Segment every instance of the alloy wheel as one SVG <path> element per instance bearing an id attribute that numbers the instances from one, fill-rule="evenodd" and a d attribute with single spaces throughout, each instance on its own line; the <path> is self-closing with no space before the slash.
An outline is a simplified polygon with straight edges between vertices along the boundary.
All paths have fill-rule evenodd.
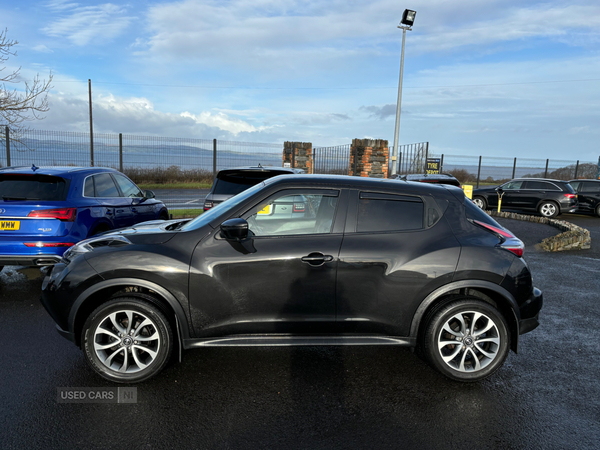
<path id="1" fill-rule="evenodd" d="M 147 368 L 155 362 L 162 343 L 157 325 L 147 316 L 138 311 L 128 310 L 121 310 L 111 313 L 102 319 L 94 331 L 93 344 L 95 353 L 102 364 L 112 371 L 129 374 L 138 372 Z"/>
<path id="2" fill-rule="evenodd" d="M 454 370 L 461 372 L 474 372 L 484 369 L 498 357 L 500 346 L 500 335 L 497 326 L 491 318 L 485 314 L 475 311 L 464 311 L 451 316 L 444 324 L 439 333 L 437 340 L 438 351 L 444 363 Z"/>

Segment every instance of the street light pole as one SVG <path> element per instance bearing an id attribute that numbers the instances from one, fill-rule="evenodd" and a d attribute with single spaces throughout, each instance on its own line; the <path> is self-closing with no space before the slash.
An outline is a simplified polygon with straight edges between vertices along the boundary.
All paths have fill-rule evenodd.
<path id="1" fill-rule="evenodd" d="M 392 159 L 392 169 L 391 174 L 394 175 L 397 173 L 397 159 L 398 155 L 399 133 L 400 126 L 401 104 L 402 95 L 403 73 L 405 43 L 406 31 L 411 30 L 410 26 L 399 26 L 401 25 L 397 26 L 403 30 L 402 42 L 401 59 L 399 81 L 397 104 L 396 113 L 395 126 L 394 143 Z"/>

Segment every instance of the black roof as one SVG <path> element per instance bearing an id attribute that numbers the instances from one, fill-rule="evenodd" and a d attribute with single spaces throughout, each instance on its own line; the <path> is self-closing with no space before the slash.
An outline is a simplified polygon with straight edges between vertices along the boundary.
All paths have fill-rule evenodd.
<path id="1" fill-rule="evenodd" d="M 220 170 L 219 173 L 236 172 L 246 171 L 255 172 L 273 172 L 295 174 L 301 174 L 305 172 L 303 169 L 282 167 L 268 166 L 263 166 L 260 165 L 256 166 L 247 166 L 228 168 Z"/>

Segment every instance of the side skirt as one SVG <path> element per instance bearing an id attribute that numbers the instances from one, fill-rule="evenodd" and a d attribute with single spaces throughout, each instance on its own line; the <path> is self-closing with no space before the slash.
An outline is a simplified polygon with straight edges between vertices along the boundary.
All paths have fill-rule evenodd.
<path id="1" fill-rule="evenodd" d="M 372 336 L 311 336 L 289 335 L 240 335 L 215 338 L 188 339 L 183 341 L 183 349 L 189 349 L 203 347 L 249 346 L 318 346 L 323 345 L 327 346 L 348 345 L 391 345 L 409 347 L 414 347 L 417 339 L 408 337 Z"/>

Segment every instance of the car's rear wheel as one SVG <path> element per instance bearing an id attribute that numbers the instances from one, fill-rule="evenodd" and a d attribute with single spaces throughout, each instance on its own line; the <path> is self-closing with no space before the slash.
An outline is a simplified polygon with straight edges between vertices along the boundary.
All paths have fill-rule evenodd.
<path id="1" fill-rule="evenodd" d="M 559 213 L 559 208 L 557 204 L 553 202 L 549 201 L 548 201 L 541 203 L 538 209 L 538 211 L 541 215 L 545 217 L 550 218 L 556 217 Z"/>
<path id="2" fill-rule="evenodd" d="M 459 300 L 453 301 L 443 307 L 432 316 L 426 326 L 422 344 L 424 353 L 430 364 L 446 376 L 452 379 L 465 382 L 477 381 L 489 376 L 502 366 L 508 354 L 510 346 L 508 329 L 506 321 L 500 312 L 490 304 L 473 298 L 466 297 Z"/>
<path id="3" fill-rule="evenodd" d="M 484 210 L 487 209 L 487 202 L 484 197 L 479 196 L 477 196 L 473 198 L 473 203 L 474 201 L 475 205 Z"/>
<path id="4" fill-rule="evenodd" d="M 86 359 L 91 366 L 99 375 L 113 382 L 130 383 L 146 380 L 161 371 L 169 360 L 173 344 L 172 329 L 167 319 L 160 310 L 148 302 L 132 297 L 122 297 L 107 302 L 96 309 L 87 319 L 82 332 L 82 345 Z"/>

